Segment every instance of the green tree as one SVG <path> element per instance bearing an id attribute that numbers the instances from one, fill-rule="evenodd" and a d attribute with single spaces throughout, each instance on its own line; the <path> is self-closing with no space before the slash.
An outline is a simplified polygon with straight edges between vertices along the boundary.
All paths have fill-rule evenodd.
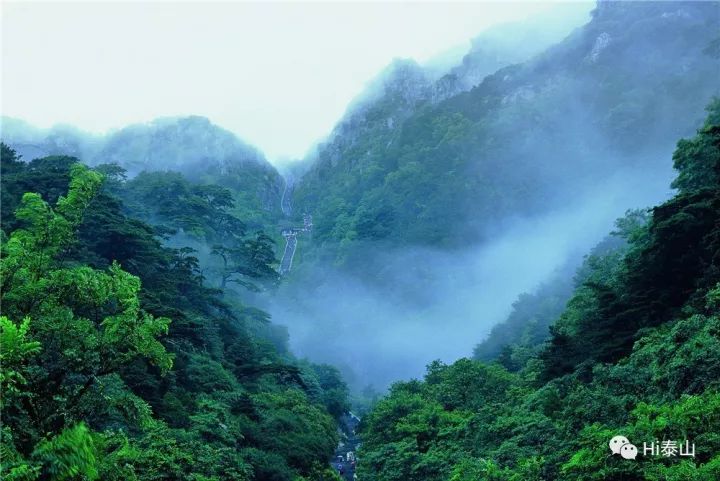
<path id="1" fill-rule="evenodd" d="M 24 194 L 15 214 L 23 227 L 14 230 L 3 247 L 0 268 L 2 274 L 1 297 L 4 312 L 25 320 L 18 326 L 3 316 L 0 321 L 2 346 L 2 394 L 6 436 L 20 455 L 30 460 L 31 471 L 44 479 L 97 478 L 95 453 L 91 434 L 82 422 L 96 406 L 92 394 L 93 388 L 111 381 L 118 369 L 138 358 L 146 358 L 165 373 L 172 365 L 172 357 L 156 338 L 168 331 L 169 319 L 152 317 L 140 309 L 138 294 L 140 287 L 139 279 L 123 271 L 116 263 L 106 272 L 69 264 L 65 260 L 75 239 L 75 233 L 102 182 L 100 175 L 80 165 L 72 165 L 70 186 L 67 195 L 59 197 L 55 208 L 50 207 L 38 194 Z M 21 468 L 11 465 L 11 473 Z"/>

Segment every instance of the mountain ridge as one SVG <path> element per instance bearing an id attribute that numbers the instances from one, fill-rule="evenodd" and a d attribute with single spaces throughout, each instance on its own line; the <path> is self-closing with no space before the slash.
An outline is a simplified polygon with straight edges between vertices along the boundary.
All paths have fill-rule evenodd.
<path id="1" fill-rule="evenodd" d="M 38 129 L 21 120 L 3 117 L 2 139 L 28 161 L 34 158 L 52 155 L 67 155 L 79 158 L 88 165 L 95 166 L 100 164 L 117 163 L 131 177 L 143 171 L 162 171 L 171 170 L 181 172 L 193 182 L 205 182 L 212 181 L 234 190 L 236 195 L 257 210 L 270 212 L 277 216 L 280 212 L 280 198 L 284 182 L 278 171 L 259 150 L 246 143 L 233 133 L 213 123 L 205 117 L 193 115 L 181 117 L 161 117 L 145 123 L 132 124 L 104 135 L 89 134 L 78 129 L 61 126 L 56 126 L 49 129 Z"/>
<path id="2" fill-rule="evenodd" d="M 588 185 L 615 172 L 614 168 L 645 168 L 670 176 L 670 166 L 663 162 L 673 147 L 672 139 L 691 133 L 701 121 L 705 104 L 719 91 L 713 77 L 718 71 L 718 61 L 706 51 L 716 38 L 712 26 L 715 4 L 666 2 L 622 5 L 600 3 L 587 24 L 575 30 L 569 37 L 524 63 L 507 66 L 485 77 L 479 85 L 434 104 L 428 102 L 417 107 L 406 119 L 392 123 L 376 122 L 371 129 L 362 125 L 319 148 L 316 161 L 295 188 L 296 204 L 302 209 L 319 212 L 315 217 L 319 243 L 351 243 L 356 239 L 410 238 L 412 242 L 442 244 L 458 234 L 457 226 L 468 223 L 473 225 L 459 236 L 476 235 L 483 225 L 510 215 L 532 214 L 537 205 L 562 204 L 572 192 L 563 187 L 571 176 Z M 386 97 L 374 107 L 378 116 L 388 109 L 402 110 L 402 104 Z M 521 144 L 512 140 L 518 130 L 526 133 Z M 645 126 L 645 118 L 659 119 Z M 380 226 L 367 232 L 362 226 Z"/>

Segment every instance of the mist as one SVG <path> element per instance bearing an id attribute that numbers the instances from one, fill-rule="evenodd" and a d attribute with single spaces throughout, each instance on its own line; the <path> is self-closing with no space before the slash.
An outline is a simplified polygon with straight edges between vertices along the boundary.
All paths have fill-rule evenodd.
<path id="1" fill-rule="evenodd" d="M 531 292 L 561 269 L 579 265 L 586 254 L 613 230 L 613 222 L 628 210 L 656 205 L 671 196 L 672 154 L 678 139 L 692 134 L 702 121 L 702 109 L 717 91 L 715 59 L 708 53 L 713 33 L 698 27 L 706 16 L 702 6 L 648 4 L 655 19 L 683 19 L 676 27 L 688 44 L 652 29 L 642 5 L 601 3 L 591 22 L 522 65 L 507 66 L 490 75 L 482 71 L 483 50 L 467 56 L 461 67 L 479 66 L 478 72 L 458 67 L 449 78 L 429 86 L 422 70 L 412 62 L 396 62 L 338 125 L 296 186 L 297 209 L 317 214 L 318 238 L 300 238 L 299 263 L 275 298 L 264 303 L 276 323 L 288 326 L 293 351 L 312 360 L 336 364 L 356 391 L 370 384 L 383 389 L 395 381 L 421 376 L 433 358 L 448 362 L 469 355 L 494 325 L 504 320 L 520 293 Z M 458 80 L 479 78 L 485 78 L 470 91 L 435 100 L 435 87 L 457 86 Z M 633 30 L 616 28 L 620 15 L 634 15 L 638 19 Z M 656 51 L 661 45 L 666 56 L 632 56 L 629 51 Z"/>
<path id="2" fill-rule="evenodd" d="M 539 216 L 507 219 L 475 239 L 467 239 L 467 246 L 461 249 L 445 250 L 414 246 L 399 248 L 376 243 L 365 243 L 361 249 L 374 265 L 382 265 L 378 276 L 369 279 L 327 263 L 298 267 L 276 295 L 264 301 L 275 322 L 288 326 L 292 351 L 316 362 L 325 362 L 338 366 L 353 389 L 358 391 L 369 385 L 382 390 L 397 380 L 422 377 L 426 364 L 435 359 L 449 362 L 471 355 L 473 346 L 483 340 L 492 326 L 505 319 L 519 294 L 532 291 L 564 265 L 578 266 L 584 255 L 613 229 L 614 221 L 630 208 L 644 208 L 669 197 L 672 192 L 669 186 L 673 174 L 667 151 L 656 155 L 669 159 L 663 168 L 651 173 L 640 170 L 620 170 L 607 181 L 578 194 L 575 203 Z M 479 243 L 480 237 L 492 240 Z"/>
<path id="3" fill-rule="evenodd" d="M 597 64 L 597 31 L 581 32 L 592 4 L 553 7 L 530 19 L 524 17 L 544 10 L 537 6 L 515 14 L 504 9 L 495 17 L 463 25 L 464 38 L 437 31 L 436 44 L 406 50 L 407 45 L 383 46 L 380 58 L 354 58 L 354 76 L 363 81 L 350 84 L 342 67 L 330 62 L 343 78 L 312 72 L 312 81 L 342 84 L 327 110 L 327 100 L 314 95 L 316 87 L 328 91 L 327 84 L 309 86 L 305 64 L 291 64 L 292 73 L 266 70 L 262 78 L 271 79 L 258 117 L 257 106 L 237 110 L 238 119 L 196 99 L 169 109 L 136 109 L 111 120 L 60 105 L 40 115 L 35 104 L 13 99 L 8 108 L 42 124 L 70 119 L 77 125 L 116 126 L 131 118 L 193 112 L 209 117 L 180 117 L 132 125 L 100 137 L 74 128 L 36 129 L 22 122 L 5 122 L 3 132 L 29 160 L 38 154 L 68 153 L 92 164 L 119 162 L 133 175 L 143 170 L 180 170 L 192 181 L 228 182 L 230 174 L 247 179 L 248 167 L 254 165 L 259 181 L 245 190 L 262 193 L 256 210 L 279 212 L 283 184 L 308 184 L 318 166 L 346 160 L 352 169 L 369 155 L 352 151 L 357 140 L 368 135 L 378 145 L 393 146 L 403 121 L 429 105 L 442 113 L 445 99 L 460 105 L 485 78 L 504 71 L 495 81 L 503 85 L 500 109 L 471 120 L 493 126 L 479 137 L 500 138 L 500 145 L 473 143 L 463 152 L 470 172 L 493 179 L 497 188 L 523 193 L 526 178 L 538 178 L 533 207 L 512 216 L 489 220 L 470 211 L 449 248 L 421 246 L 411 232 L 403 232 L 410 240 L 394 238 L 385 242 L 358 241 L 344 263 L 337 262 L 331 247 L 325 252 L 310 252 L 311 236 L 301 239 L 296 265 L 277 292 L 258 295 L 232 291 L 238 296 L 271 312 L 274 322 L 287 327 L 293 353 L 338 366 L 354 390 L 372 384 L 381 389 L 395 381 L 422 375 L 426 364 L 436 358 L 448 362 L 467 355 L 509 311 L 520 293 L 530 292 L 565 265 L 579 265 L 584 255 L 611 230 L 615 219 L 631 208 L 642 208 L 668 198 L 673 175 L 670 158 L 677 133 L 690 132 L 692 126 L 679 123 L 695 114 L 706 99 L 651 101 L 657 117 L 648 129 L 633 101 L 607 114 L 603 103 L 594 104 L 585 69 L 573 77 L 567 70 L 547 68 L 564 51 L 577 50 L 584 66 Z M 609 139 L 616 127 L 614 115 L 634 126 L 642 124 L 648 139 L 633 155 L 618 155 L 617 141 Z M 224 83 L 211 98 L 240 102 L 259 85 L 241 84 L 231 92 Z M 210 246 L 180 234 L 169 241 L 170 246 L 192 245 L 205 265 L 210 262 Z M 539 124 L 528 112 L 550 111 L 548 124 Z M 261 63 L 274 55 L 286 54 L 281 47 L 263 50 Z M 332 132 L 299 162 L 291 163 L 327 132 Z M 302 80 L 286 93 L 287 82 L 276 82 L 299 75 Z M 292 91 L 293 100 L 308 97 L 311 110 L 288 101 Z M 338 55 L 322 50 L 310 64 Z M 270 219 L 276 224 L 257 226 L 274 229 L 290 219 Z M 635 60 L 620 56 L 612 60 L 625 66 Z M 178 26 L 187 26 L 189 11 L 183 11 Z M 619 139 L 633 145 L 635 137 L 627 132 Z M 76 116 L 68 119 L 56 113 L 61 107 Z M 302 115 L 286 116 L 279 103 Z M 499 201 L 511 205 L 518 200 L 508 194 Z M 249 61 L 231 72 L 237 75 L 253 63 Z M 365 37 L 357 36 L 363 48 L 373 44 Z M 13 29 L 32 16 L 25 11 Z M 200 63 L 209 71 L 222 63 L 212 64 Z M 565 39 L 568 45 L 546 48 Z M 128 45 L 111 45 L 123 53 Z M 13 76 L 8 93 L 18 86 Z M 511 177 L 520 168 L 525 176 Z M 492 156 L 506 161 L 490 163 Z M 159 75 L 163 88 L 170 84 Z M 139 97 L 153 93 L 149 87 Z M 406 53 L 406 59 L 390 61 Z"/>
<path id="4" fill-rule="evenodd" d="M 98 479 L 425 481 L 492 479 L 575 481 L 603 471 L 608 479 L 710 479 L 720 464 L 720 357 L 720 0 L 598 0 L 282 2 L 231 1 L 215 2 L 10 2 L 1 8 L 0 203 L 0 338 L 10 346 L 1 366 L 3 469 L 11 478 Z"/>
<path id="5" fill-rule="evenodd" d="M 498 23 L 520 20 L 553 7 L 551 2 L 530 2 L 504 5 L 500 3 L 333 3 L 192 2 L 174 3 L 154 2 L 56 4 L 39 2 L 3 5 L 3 114 L 20 117 L 44 128 L 63 121 L 97 133 L 164 116 L 204 115 L 262 149 L 269 159 L 301 158 L 310 146 L 330 131 L 351 100 L 365 89 L 366 83 L 396 56 L 424 62 L 457 45 L 465 43 L 475 34 Z M 67 75 L 47 75 L 49 71 L 73 72 Z M 126 25 L 133 25 L 133 35 L 127 35 Z M 586 12 L 592 8 L 591 2 L 582 3 Z"/>

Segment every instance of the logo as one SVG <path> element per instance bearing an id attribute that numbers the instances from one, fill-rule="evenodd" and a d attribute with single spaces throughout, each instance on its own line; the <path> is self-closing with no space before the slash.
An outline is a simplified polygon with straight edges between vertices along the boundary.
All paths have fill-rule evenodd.
<path id="1" fill-rule="evenodd" d="M 619 436 L 615 436 L 610 440 L 609 445 L 613 455 L 619 454 L 625 459 L 634 459 L 637 457 L 638 451 L 637 447 L 629 442 L 629 441 L 626 437 L 617 435 Z"/>
<path id="2" fill-rule="evenodd" d="M 642 456 L 653 456 L 674 457 L 678 456 L 685 457 L 695 457 L 695 444 L 686 439 L 682 444 L 680 441 L 664 440 L 661 442 L 656 440 L 648 444 L 644 442 Z M 615 435 L 608 443 L 610 449 L 613 455 L 619 454 L 622 458 L 635 460 L 638 455 L 639 451 L 637 447 L 629 441 L 627 437 L 620 435 Z"/>

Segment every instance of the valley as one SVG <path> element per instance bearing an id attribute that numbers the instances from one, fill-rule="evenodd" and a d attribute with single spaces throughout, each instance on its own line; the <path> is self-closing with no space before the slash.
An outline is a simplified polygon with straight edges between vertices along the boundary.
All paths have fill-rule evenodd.
<path id="1" fill-rule="evenodd" d="M 395 58 L 352 101 L 327 136 L 297 159 L 272 159 L 239 135 L 200 115 L 162 117 L 97 134 L 64 124 L 44 129 L 3 115 L 0 319 L 2 412 L 0 475 L 8 480 L 359 481 L 714 481 L 720 478 L 720 44 L 719 2 L 599 2 L 591 9 L 563 4 L 544 14 L 486 28 L 453 63 Z M 624 459 L 608 451 L 608 441 L 619 434 L 641 446 L 644 440 L 688 439 L 696 445 L 694 456 Z"/>

